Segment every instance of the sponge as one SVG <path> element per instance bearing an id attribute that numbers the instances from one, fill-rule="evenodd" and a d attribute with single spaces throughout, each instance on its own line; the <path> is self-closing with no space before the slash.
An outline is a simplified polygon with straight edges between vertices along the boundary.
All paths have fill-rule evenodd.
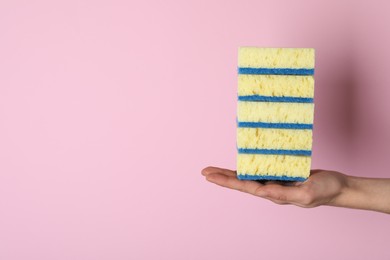
<path id="1" fill-rule="evenodd" d="M 308 48 L 272 48 L 240 47 L 238 55 L 238 87 L 237 118 L 237 177 L 242 180 L 269 180 L 292 181 L 305 181 L 310 175 L 312 147 L 312 134 L 314 114 L 314 49 Z"/>

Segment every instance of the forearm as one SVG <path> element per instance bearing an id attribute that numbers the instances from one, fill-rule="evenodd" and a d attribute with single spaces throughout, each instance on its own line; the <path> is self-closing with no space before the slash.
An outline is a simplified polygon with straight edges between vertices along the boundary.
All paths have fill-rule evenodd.
<path id="1" fill-rule="evenodd" d="M 377 211 L 385 213 L 390 214 L 390 179 L 360 178 L 362 177 L 346 176 L 345 174 L 345 185 L 341 192 L 339 196 L 329 203 L 329 205 L 343 207 L 359 209 L 363 209 Z"/>

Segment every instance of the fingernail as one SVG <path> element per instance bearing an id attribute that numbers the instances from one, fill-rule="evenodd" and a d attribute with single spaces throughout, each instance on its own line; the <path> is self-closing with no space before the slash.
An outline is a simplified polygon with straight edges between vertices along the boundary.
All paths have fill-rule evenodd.
<path id="1" fill-rule="evenodd" d="M 201 172 L 201 173 L 203 176 L 207 176 L 208 174 L 208 172 L 203 169 Z"/>

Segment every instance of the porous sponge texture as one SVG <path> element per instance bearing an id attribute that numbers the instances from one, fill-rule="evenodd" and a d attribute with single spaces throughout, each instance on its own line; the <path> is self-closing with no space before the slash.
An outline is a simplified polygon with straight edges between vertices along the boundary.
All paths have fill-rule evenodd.
<path id="1" fill-rule="evenodd" d="M 238 154 L 238 160 L 237 171 L 242 175 L 258 175 L 262 176 L 266 175 L 273 176 L 299 177 L 303 178 L 307 178 L 310 171 L 311 156 L 300 156 L 278 155 L 249 154 Z"/>
<path id="2" fill-rule="evenodd" d="M 314 68 L 314 49 L 306 48 L 268 48 L 246 47 L 239 48 L 238 63 L 238 67 L 257 68 L 310 68 Z"/>
<path id="3" fill-rule="evenodd" d="M 250 149 L 278 149 L 301 150 L 311 150 L 312 144 L 312 130 L 300 130 L 300 131 L 288 129 L 280 129 L 258 128 L 237 128 L 237 145 L 239 148 Z"/>
<path id="4" fill-rule="evenodd" d="M 239 102 L 238 105 L 238 114 L 237 112 L 238 121 L 243 122 L 256 122 L 279 123 L 294 123 L 311 124 L 313 121 L 313 117 L 314 103 L 299 103 L 277 102 Z"/>
<path id="5" fill-rule="evenodd" d="M 301 97 L 312 98 L 314 95 L 314 76 L 303 76 L 269 75 L 238 75 L 238 95 L 241 96 L 253 95 L 276 96 L 283 96 Z"/>
<path id="6" fill-rule="evenodd" d="M 311 156 L 312 142 L 312 129 L 303 129 L 297 125 L 312 125 L 314 118 L 314 75 L 308 75 L 266 75 L 260 70 L 254 74 L 238 74 L 238 84 L 237 123 L 254 122 L 262 124 L 241 124 L 249 127 L 237 127 L 237 175 L 239 179 L 249 179 L 292 180 L 296 178 L 303 180 L 310 176 Z M 314 74 L 314 49 L 308 48 L 267 48 L 243 47 L 239 49 L 238 62 L 239 68 L 279 68 L 288 74 L 288 69 L 313 69 Z M 297 98 L 309 98 L 304 100 L 294 99 L 287 99 L 283 102 L 279 99 L 239 99 L 244 96 L 290 97 Z M 291 129 L 285 129 L 281 128 L 283 124 L 291 124 Z M 309 151 L 309 153 L 298 154 L 303 151 Z M 270 154 L 266 152 L 270 150 L 275 151 Z"/>

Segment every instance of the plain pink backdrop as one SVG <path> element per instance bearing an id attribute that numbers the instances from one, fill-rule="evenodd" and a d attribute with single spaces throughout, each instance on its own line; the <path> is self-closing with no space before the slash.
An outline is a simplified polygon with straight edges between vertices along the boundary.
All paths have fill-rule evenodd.
<path id="1" fill-rule="evenodd" d="M 390 216 L 378 213 L 330 207 L 304 209 L 279 205 L 241 193 L 221 188 L 206 182 L 200 174 L 201 168 L 212 165 L 235 169 L 236 152 L 235 133 L 237 50 L 239 46 L 289 47 L 314 47 L 316 51 L 315 125 L 313 151 L 313 168 L 324 168 L 360 176 L 389 177 L 390 131 L 390 49 L 390 18 L 388 1 L 196 1 L 84 1 L 31 1 L 1 0 L 0 5 L 0 260 L 93 259 L 224 259 L 390 259 Z"/>

